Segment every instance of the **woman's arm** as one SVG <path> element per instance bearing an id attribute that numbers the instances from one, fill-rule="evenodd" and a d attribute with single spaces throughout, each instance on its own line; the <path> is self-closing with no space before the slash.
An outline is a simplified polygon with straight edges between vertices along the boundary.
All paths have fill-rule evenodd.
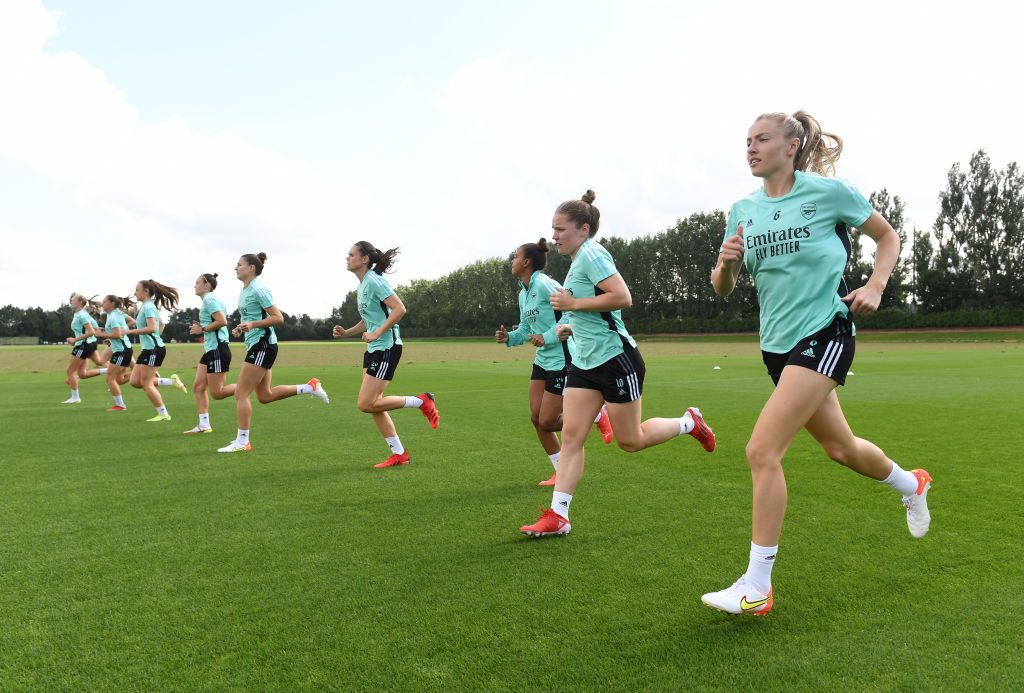
<path id="1" fill-rule="evenodd" d="M 858 228 L 877 243 L 874 262 L 874 270 L 864 286 L 855 289 L 841 299 L 847 303 L 854 314 L 874 313 L 879 306 L 884 289 L 899 258 L 900 240 L 898 235 L 886 219 L 874 210 L 868 220 Z"/>
<path id="2" fill-rule="evenodd" d="M 621 275 L 617 272 L 596 285 L 603 293 L 594 297 L 576 298 L 563 288 L 552 294 L 550 300 L 552 307 L 557 310 L 564 311 L 577 311 L 604 312 L 623 309 L 631 307 L 632 301 L 629 289 Z"/>
<path id="3" fill-rule="evenodd" d="M 385 323 L 377 330 L 373 332 L 368 332 L 363 335 L 363 340 L 367 342 L 372 342 L 381 337 L 384 333 L 392 328 L 406 315 L 407 311 L 403 303 L 397 294 L 392 294 L 384 300 L 384 304 L 391 309 L 391 311 Z"/>
<path id="4" fill-rule="evenodd" d="M 737 228 L 737 234 L 725 240 L 721 248 L 717 263 L 711 274 L 711 282 L 716 294 L 723 298 L 729 296 L 735 288 L 738 276 L 742 268 L 742 261 L 744 252 L 743 227 L 742 225 Z"/>

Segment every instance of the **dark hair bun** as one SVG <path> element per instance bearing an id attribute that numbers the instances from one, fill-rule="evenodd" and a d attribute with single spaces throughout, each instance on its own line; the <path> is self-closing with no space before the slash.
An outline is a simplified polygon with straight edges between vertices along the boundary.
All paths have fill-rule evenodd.
<path id="1" fill-rule="evenodd" d="M 265 263 L 267 256 L 265 252 L 259 252 L 258 254 L 257 252 L 257 257 L 260 261 Z"/>
<path id="2" fill-rule="evenodd" d="M 588 204 L 592 204 L 596 198 L 596 193 L 592 190 L 588 189 L 583 195 L 581 199 Z"/>
<path id="3" fill-rule="evenodd" d="M 219 276 L 218 273 L 213 273 L 212 275 L 215 279 Z"/>
<path id="4" fill-rule="evenodd" d="M 545 252 L 545 253 L 549 251 L 548 243 L 546 238 L 541 238 L 537 244 L 541 251 Z"/>

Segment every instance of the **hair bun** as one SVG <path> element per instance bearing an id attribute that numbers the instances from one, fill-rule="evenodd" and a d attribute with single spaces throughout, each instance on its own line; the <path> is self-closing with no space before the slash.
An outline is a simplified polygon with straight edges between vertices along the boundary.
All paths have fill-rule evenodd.
<path id="1" fill-rule="evenodd" d="M 546 238 L 541 238 L 537 244 L 540 249 L 545 253 L 549 251 L 548 242 Z"/>
<path id="2" fill-rule="evenodd" d="M 596 193 L 592 190 L 588 189 L 583 195 L 581 199 L 588 204 L 592 204 L 596 198 Z"/>
<path id="3" fill-rule="evenodd" d="M 214 273 L 211 275 L 215 278 L 217 278 L 219 276 L 218 273 Z"/>
<path id="4" fill-rule="evenodd" d="M 267 256 L 265 252 L 259 252 L 258 254 L 257 252 L 257 257 L 260 261 L 261 262 L 265 262 L 267 258 Z"/>

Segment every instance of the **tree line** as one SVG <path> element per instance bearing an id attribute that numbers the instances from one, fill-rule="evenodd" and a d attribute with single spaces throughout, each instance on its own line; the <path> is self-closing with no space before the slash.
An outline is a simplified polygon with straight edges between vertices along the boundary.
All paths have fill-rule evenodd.
<path id="1" fill-rule="evenodd" d="M 907 228 L 904 200 L 885 189 L 871 193 L 869 202 L 890 222 L 901 238 L 903 252 L 883 296 L 882 310 L 857 322 L 867 327 L 964 326 L 1024 324 L 1024 176 L 1015 162 L 999 170 L 982 149 L 972 156 L 965 170 L 955 163 L 947 174 L 946 188 L 939 194 L 940 210 L 931 229 Z M 612 235 L 599 239 L 613 257 L 633 296 L 633 307 L 623 313 L 629 330 L 640 333 L 756 331 L 759 320 L 756 293 L 748 274 L 742 273 L 736 289 L 728 299 L 719 299 L 710 288 L 709 273 L 716 261 L 726 220 L 724 211 L 694 213 L 664 231 L 627 240 Z M 510 257 L 480 260 L 434 280 L 417 279 L 395 288 L 409 310 L 401 325 L 408 336 L 469 336 L 490 334 L 497 325 L 518 322 L 517 285 L 510 273 Z M 73 310 L 66 304 L 56 309 L 0 307 L 0 338 L 33 336 L 50 343 L 67 338 Z M 333 324 L 352 325 L 359 321 L 355 290 L 325 319 L 284 313 L 285 323 L 276 330 L 281 340 L 330 340 Z M 872 270 L 872 261 L 861 234 L 854 232 L 846 280 L 850 287 L 863 286 Z M 162 334 L 166 341 L 189 341 L 188 326 L 199 317 L 196 308 L 173 312 Z M 546 272 L 560 282 L 567 273 L 569 260 L 551 251 Z M 238 323 L 237 310 L 228 320 L 233 325 Z"/>

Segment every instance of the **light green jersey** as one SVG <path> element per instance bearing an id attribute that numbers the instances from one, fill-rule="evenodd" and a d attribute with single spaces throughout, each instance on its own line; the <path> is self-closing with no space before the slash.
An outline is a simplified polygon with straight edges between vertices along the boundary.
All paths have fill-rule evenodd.
<path id="1" fill-rule="evenodd" d="M 828 326 L 836 315 L 849 316 L 848 307 L 839 299 L 849 293 L 842 276 L 852 251 L 848 228 L 862 225 L 874 211 L 861 193 L 845 181 L 797 171 L 792 191 L 783 197 L 769 198 L 762 188 L 734 204 L 730 211 L 724 238 L 736 235 L 737 227 L 742 225 L 745 248 L 744 263 L 756 285 L 760 307 L 760 341 L 762 350 L 774 353 L 787 353 L 801 340 Z"/>
<path id="2" fill-rule="evenodd" d="M 202 304 L 199 314 L 199 323 L 203 328 L 213 322 L 213 313 L 221 312 L 227 320 L 228 313 L 224 304 L 211 290 L 203 296 Z M 226 325 L 215 331 L 203 333 L 204 345 L 204 351 L 216 350 L 220 342 L 228 343 L 230 337 Z"/>
<path id="3" fill-rule="evenodd" d="M 95 343 L 97 340 L 94 336 L 84 337 L 85 332 L 84 328 L 86 324 L 92 325 L 94 329 L 98 327 L 97 321 L 83 308 L 75 313 L 72 320 L 71 326 L 75 337 L 83 337 L 83 339 L 79 339 L 74 342 L 74 346 L 79 346 L 85 343 Z"/>
<path id="4" fill-rule="evenodd" d="M 582 369 L 591 369 L 601 365 L 623 353 L 623 341 L 635 347 L 635 342 L 626 330 L 619 310 L 602 312 L 572 311 L 568 313 L 575 341 L 575 352 L 573 356 L 573 365 Z M 588 238 L 580 247 L 572 261 L 563 286 L 577 299 L 594 297 L 602 292 L 597 285 L 618 272 L 609 252 L 601 245 Z"/>
<path id="5" fill-rule="evenodd" d="M 148 318 L 153 318 L 155 322 L 156 331 L 148 334 L 139 334 L 141 350 L 152 350 L 165 345 L 160 334 L 160 317 L 154 303 L 151 301 L 145 301 L 140 307 L 136 319 L 136 329 L 143 329 L 147 327 Z"/>
<path id="6" fill-rule="evenodd" d="M 119 339 L 110 338 L 110 345 L 113 352 L 118 353 L 126 349 L 131 349 L 131 343 L 127 335 L 124 334 L 128 328 L 124 314 L 121 310 L 116 309 L 107 314 L 104 328 L 104 332 L 111 334 L 116 327 L 122 329 L 122 337 Z"/>
<path id="7" fill-rule="evenodd" d="M 376 331 L 386 322 L 392 311 L 384 301 L 395 293 L 384 278 L 370 269 L 364 276 L 357 289 L 357 297 L 358 311 L 368 332 Z M 367 345 L 367 351 L 374 352 L 388 349 L 395 344 L 402 344 L 399 327 L 397 324 L 377 339 Z"/>
<path id="8" fill-rule="evenodd" d="M 559 371 L 564 369 L 570 359 L 569 346 L 567 342 L 559 342 L 556 335 L 556 327 L 559 322 L 568 322 L 568 317 L 553 309 L 550 303 L 550 296 L 562 287 L 559 283 L 541 271 L 536 271 L 531 276 L 527 285 L 518 282 L 521 289 L 518 295 L 518 300 L 520 311 L 520 321 L 517 329 L 509 332 L 507 346 L 512 347 L 527 343 L 532 335 L 539 334 L 543 336 L 545 345 L 537 348 L 534 362 L 538 367 L 548 371 Z"/>
<path id="9" fill-rule="evenodd" d="M 266 309 L 274 305 L 271 291 L 257 278 L 253 278 L 248 286 L 244 286 L 240 293 L 238 305 L 240 316 L 242 322 L 249 322 L 262 320 L 267 316 Z M 251 348 L 263 338 L 270 344 L 277 344 L 276 332 L 272 326 L 263 328 L 256 328 L 244 333 L 244 337 L 247 348 Z"/>

